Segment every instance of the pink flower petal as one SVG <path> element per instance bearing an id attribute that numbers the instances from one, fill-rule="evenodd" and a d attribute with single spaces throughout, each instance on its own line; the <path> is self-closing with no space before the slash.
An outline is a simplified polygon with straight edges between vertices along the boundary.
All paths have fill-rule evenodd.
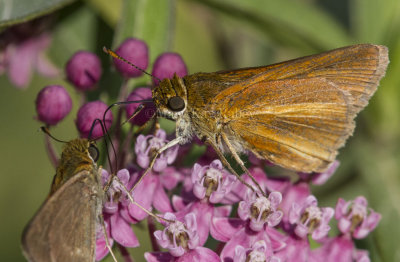
<path id="1" fill-rule="evenodd" d="M 297 224 L 296 229 L 295 227 L 295 231 L 296 235 L 302 238 L 305 238 L 307 236 L 308 232 L 308 228 L 302 224 Z"/>
<path id="2" fill-rule="evenodd" d="M 208 204 L 208 203 L 197 202 L 193 202 L 188 205 L 187 205 L 185 209 L 180 211 L 176 213 L 178 220 L 182 220 L 182 218 L 188 214 L 192 214 L 195 215 L 197 224 L 197 230 L 199 237 L 199 245 L 203 246 L 209 236 L 210 228 L 210 224 L 213 213 L 213 206 Z"/>
<path id="3" fill-rule="evenodd" d="M 335 218 L 338 220 L 343 217 L 343 216 L 346 212 L 348 205 L 346 201 L 344 199 L 340 198 L 339 198 L 335 208 Z"/>
<path id="4" fill-rule="evenodd" d="M 317 173 L 312 176 L 312 183 L 316 185 L 321 185 L 325 183 L 335 172 L 339 166 L 340 164 L 341 163 L 337 160 L 336 160 L 330 164 L 327 170 L 323 173 Z"/>
<path id="5" fill-rule="evenodd" d="M 213 251 L 207 248 L 203 247 L 197 247 L 197 248 L 188 252 L 182 256 L 177 259 L 177 262 L 189 262 L 196 261 L 219 262 L 221 261 L 218 255 Z"/>
<path id="6" fill-rule="evenodd" d="M 352 222 L 345 218 L 343 218 L 338 221 L 338 226 L 339 230 L 343 233 L 347 233 L 349 232 L 351 228 L 351 226 Z"/>
<path id="7" fill-rule="evenodd" d="M 236 232 L 243 228 L 245 222 L 240 219 L 220 217 L 214 217 L 212 220 L 210 231 L 212 237 L 219 241 L 226 242 L 230 240 Z"/>
<path id="8" fill-rule="evenodd" d="M 162 213 L 169 212 L 173 212 L 171 204 L 168 196 L 161 185 L 159 181 L 158 180 L 154 193 L 153 201 L 153 205 L 156 209 Z"/>
<path id="9" fill-rule="evenodd" d="M 278 210 L 271 214 L 268 218 L 268 226 L 270 227 L 274 227 L 280 223 L 283 216 L 283 212 Z"/>
<path id="10" fill-rule="evenodd" d="M 95 253 L 96 257 L 96 261 L 99 261 L 103 259 L 109 252 L 109 250 L 106 245 L 106 241 L 103 229 L 102 232 L 98 238 L 96 240 L 96 248 Z M 114 239 L 111 238 L 109 230 L 107 230 L 108 240 L 110 247 L 112 247 L 114 242 Z M 106 226 L 108 229 L 110 228 Z"/>
<path id="11" fill-rule="evenodd" d="M 280 232 L 274 228 L 270 227 L 267 227 L 265 231 L 271 243 L 272 249 L 275 252 L 279 251 L 284 248 L 285 248 L 287 244 L 286 243 L 288 237 Z"/>
<path id="12" fill-rule="evenodd" d="M 171 254 L 167 252 L 146 252 L 144 255 L 145 258 L 147 262 L 172 262 L 174 261 L 174 257 Z"/>
<path id="13" fill-rule="evenodd" d="M 269 194 L 268 198 L 271 203 L 272 208 L 275 209 L 278 207 L 282 200 L 282 194 L 279 192 L 273 192 Z"/>
<path id="14" fill-rule="evenodd" d="M 153 193 L 157 184 L 157 180 L 154 176 L 154 175 L 150 173 L 146 177 L 145 176 L 141 182 L 133 192 L 133 196 L 134 200 L 147 209 L 150 209 L 151 205 L 153 201 Z M 147 217 L 147 213 L 140 208 L 133 204 L 129 204 L 128 208 L 129 210 L 130 215 L 134 218 L 139 221 L 145 219 L 143 218 Z"/>
<path id="15" fill-rule="evenodd" d="M 126 247 L 135 247 L 139 246 L 139 242 L 131 227 L 130 226 L 121 216 L 117 215 L 113 215 L 110 219 L 111 225 L 111 234 L 113 239 L 122 245 Z"/>
<path id="16" fill-rule="evenodd" d="M 186 204 L 184 202 L 183 198 L 179 196 L 174 195 L 173 197 L 172 195 L 172 204 L 174 209 L 178 211 L 183 210 L 181 209 L 185 208 Z"/>
<path id="17" fill-rule="evenodd" d="M 288 220 L 291 224 L 295 224 L 298 220 L 300 218 L 301 212 L 301 206 L 298 204 L 294 202 L 293 204 L 292 202 L 292 207 L 289 212 L 289 218 Z"/>
<path id="18" fill-rule="evenodd" d="M 167 162 L 167 158 L 165 157 L 158 157 L 153 166 L 153 170 L 156 172 L 161 172 L 166 168 L 168 164 Z"/>
<path id="19" fill-rule="evenodd" d="M 182 178 L 182 174 L 174 168 L 172 167 L 167 167 L 162 171 L 162 175 L 160 177 L 161 185 L 162 183 L 163 187 L 169 190 L 175 188 L 178 183 L 179 182 L 180 182 Z"/>
<path id="20" fill-rule="evenodd" d="M 31 79 L 35 58 L 37 56 L 36 43 L 32 40 L 27 40 L 15 49 L 13 55 L 10 55 L 9 62 L 9 68 L 8 75 L 10 80 L 13 84 L 20 88 L 26 88 L 29 83 Z"/>
<path id="21" fill-rule="evenodd" d="M 217 217 L 225 217 L 229 216 L 230 212 L 231 214 L 232 206 L 228 205 L 223 205 L 225 206 L 214 207 L 214 216 Z"/>

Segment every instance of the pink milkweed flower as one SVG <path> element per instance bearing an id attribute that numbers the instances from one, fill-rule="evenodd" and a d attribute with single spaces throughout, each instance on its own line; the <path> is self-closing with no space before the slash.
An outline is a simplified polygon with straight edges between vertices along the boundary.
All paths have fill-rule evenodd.
<path id="1" fill-rule="evenodd" d="M 236 218 L 218 217 L 213 217 L 210 233 L 215 239 L 226 243 L 220 255 L 222 260 L 233 258 L 236 246 L 240 245 L 246 248 L 251 248 L 258 240 L 264 240 L 268 248 L 275 252 L 285 247 L 285 241 L 286 237 L 272 227 L 275 226 L 281 221 L 282 216 L 282 212 L 276 209 L 281 201 L 281 194 L 278 192 L 272 192 L 267 198 L 263 196 L 259 197 L 257 193 L 251 192 L 246 195 L 245 201 L 239 202 L 238 213 L 240 219 Z"/>
<path id="2" fill-rule="evenodd" d="M 146 135 L 148 136 L 140 135 L 138 137 L 135 146 L 135 153 L 137 157 L 137 162 L 139 166 L 145 169 L 150 165 L 150 162 L 155 152 L 165 145 L 168 141 L 166 138 L 166 133 L 163 129 L 158 129 L 155 135 Z M 178 145 L 168 149 L 159 155 L 154 164 L 153 169 L 155 172 L 159 172 L 166 168 L 166 167 L 174 162 L 177 156 L 178 150 Z"/>
<path id="3" fill-rule="evenodd" d="M 175 214 L 178 219 L 183 219 L 187 214 L 192 213 L 195 215 L 197 223 L 197 230 L 199 237 L 199 245 L 203 245 L 207 240 L 209 236 L 212 224 L 210 223 L 214 217 L 228 217 L 233 207 L 229 205 L 220 206 L 216 206 L 206 201 L 202 200 L 198 200 L 185 205 L 183 198 L 174 195 L 173 200 L 174 209 L 179 210 Z"/>
<path id="4" fill-rule="evenodd" d="M 233 262 L 257 262 L 261 261 L 270 262 L 281 262 L 281 261 L 278 257 L 274 256 L 272 250 L 267 248 L 267 246 L 264 240 L 260 240 L 260 241 L 255 242 L 251 248 L 246 248 L 240 245 L 236 246 L 235 251 L 234 257 L 233 258 Z"/>
<path id="5" fill-rule="evenodd" d="M 285 242 L 287 237 L 274 228 L 265 225 L 263 230 L 258 231 L 254 231 L 249 227 L 249 223 L 238 218 L 214 217 L 212 221 L 211 231 L 210 232 L 213 238 L 222 242 L 226 242 L 220 256 L 223 261 L 232 260 L 235 254 L 235 248 L 239 245 L 245 248 L 251 248 L 256 242 L 261 240 L 265 242 L 268 253 L 277 252 L 285 248 L 286 244 Z"/>
<path id="6" fill-rule="evenodd" d="M 363 196 L 359 196 L 355 200 L 346 202 L 343 198 L 339 198 L 336 208 L 335 218 L 338 220 L 338 227 L 340 231 L 344 234 L 351 234 L 353 238 L 360 239 L 366 237 L 369 233 L 375 229 L 381 218 L 380 214 L 372 210 L 367 208 L 368 204 L 367 200 Z"/>
<path id="7" fill-rule="evenodd" d="M 182 255 L 189 250 L 196 248 L 199 244 L 199 237 L 197 231 L 197 223 L 195 215 L 192 213 L 187 214 L 184 218 L 183 222 L 179 221 L 174 214 L 170 213 L 166 213 L 164 216 L 165 219 L 170 220 L 164 230 L 159 230 L 153 233 L 161 247 L 168 249 L 171 254 L 172 255 L 177 257 Z"/>
<path id="8" fill-rule="evenodd" d="M 203 247 L 198 247 L 190 251 L 179 257 L 175 257 L 170 254 L 171 253 L 165 252 L 146 252 L 144 255 L 147 262 L 191 262 L 196 261 L 219 262 L 221 261 L 219 257 L 215 252 L 210 249 Z"/>
<path id="9" fill-rule="evenodd" d="M 197 224 L 195 215 L 192 213 L 187 214 L 183 219 L 183 221 L 179 221 L 173 213 L 167 213 L 163 216 L 169 222 L 164 222 L 168 225 L 162 231 L 160 230 L 154 232 L 154 236 L 161 247 L 168 249 L 169 253 L 161 252 L 145 253 L 146 260 L 150 262 L 173 261 L 185 262 L 200 261 L 219 262 L 220 260 L 219 256 L 210 249 L 199 246 L 199 238 L 197 232 Z"/>
<path id="10" fill-rule="evenodd" d="M 226 194 L 230 192 L 236 180 L 235 176 L 230 174 L 224 169 L 220 160 L 215 160 L 209 165 L 202 166 L 196 163 L 193 168 L 191 177 L 194 185 L 193 188 L 193 192 L 196 197 L 200 199 L 207 198 L 209 202 L 214 204 L 219 202 L 223 199 Z"/>
<path id="11" fill-rule="evenodd" d="M 229 192 L 237 178 L 225 171 L 220 160 L 215 160 L 209 165 L 202 166 L 196 163 L 194 166 L 191 173 L 191 188 L 195 197 L 186 198 L 186 199 L 176 196 L 173 197 L 173 204 L 175 209 L 178 210 L 175 214 L 178 219 L 183 219 L 183 217 L 189 213 L 195 214 L 197 222 L 200 245 L 203 245 L 206 241 L 209 235 L 212 217 L 228 216 L 231 211 L 231 206 L 215 206 L 214 204 L 222 200 L 225 195 Z M 191 200 L 190 204 L 185 205 L 185 200 Z M 188 190 L 189 186 L 185 189 Z"/>
<path id="12" fill-rule="evenodd" d="M 273 254 L 277 257 L 282 261 L 289 262 L 308 262 L 310 261 L 311 251 L 310 245 L 308 239 L 303 239 L 298 237 L 294 234 L 290 234 L 285 240 L 286 246 Z"/>
<path id="13" fill-rule="evenodd" d="M 99 261 L 103 259 L 109 252 L 109 250 L 107 246 L 106 239 L 104 232 L 103 226 L 101 224 L 97 224 L 96 227 L 96 246 L 95 253 L 96 261 Z M 114 238 L 111 238 L 109 222 L 108 221 L 104 221 L 105 230 L 107 235 L 107 240 L 110 247 L 112 247 L 114 242 Z"/>
<path id="14" fill-rule="evenodd" d="M 257 232 L 263 230 L 264 224 L 268 224 L 269 227 L 273 227 L 279 224 L 283 216 L 283 212 L 277 209 L 282 200 L 282 194 L 279 192 L 273 192 L 269 194 L 268 199 L 264 196 L 258 196 L 257 193 L 248 191 L 250 193 L 246 194 L 245 200 L 240 202 L 238 208 L 238 213 L 239 217 L 243 220 L 249 219 L 250 222 L 249 225 L 252 230 Z"/>
<path id="15" fill-rule="evenodd" d="M 236 180 L 231 190 L 224 198 L 221 202 L 225 204 L 233 204 L 241 201 L 244 200 L 249 188 L 240 181 Z M 268 186 L 270 181 L 265 173 L 261 168 L 256 167 L 254 168 L 250 168 L 249 171 L 260 186 L 260 187 L 264 189 L 264 191 L 270 191 Z M 244 174 L 241 176 L 244 181 L 250 185 L 256 190 L 257 190 L 257 188 L 254 184 L 253 182 L 247 174 Z M 278 191 L 276 190 L 271 190 L 274 191 Z"/>
<path id="16" fill-rule="evenodd" d="M 121 183 L 129 190 L 129 185 L 130 175 L 128 169 L 122 169 L 117 172 L 117 177 L 119 181 L 113 180 L 108 192 L 107 190 L 108 201 L 104 203 L 103 210 L 103 215 L 107 230 L 108 238 L 111 246 L 114 240 L 123 246 L 128 247 L 135 247 L 139 246 L 139 242 L 135 234 L 132 229 L 130 224 L 138 222 L 128 215 L 128 206 L 133 205 L 126 197 L 126 190 L 122 189 Z M 96 254 L 96 260 L 102 259 L 109 251 L 106 245 L 104 234 L 98 233 L 98 237 L 96 240 L 96 251 L 99 250 Z M 102 169 L 102 182 L 103 186 L 106 185 L 110 177 L 109 173 L 106 170 Z"/>
<path id="17" fill-rule="evenodd" d="M 133 198 L 138 202 L 144 207 L 148 209 L 153 206 L 159 211 L 163 213 L 168 212 L 173 212 L 169 197 L 166 192 L 166 190 L 170 190 L 176 187 L 176 185 L 182 180 L 182 176 L 178 170 L 173 167 L 167 167 L 162 171 L 157 173 L 153 172 L 149 172 L 142 180 L 132 192 Z M 138 220 L 143 220 L 148 214 L 138 207 L 134 205 L 129 205 L 129 212 L 131 216 Z M 130 189 L 137 183 L 143 172 L 135 172 L 132 176 L 130 184 Z"/>
<path id="18" fill-rule="evenodd" d="M 321 173 L 306 173 L 298 172 L 298 174 L 300 177 L 302 179 L 306 181 L 310 181 L 315 185 L 321 185 L 325 183 L 326 181 L 330 179 L 337 169 L 339 167 L 340 163 L 338 160 L 335 160 L 335 161 L 331 163 L 326 171 Z"/>
<path id="19" fill-rule="evenodd" d="M 327 262 L 370 262 L 368 251 L 356 249 L 353 241 L 349 235 L 342 235 L 337 237 L 327 239 L 323 241 L 323 245 L 317 249 L 311 250 L 309 259 L 306 261 L 313 262 L 318 262 L 322 261 Z"/>
<path id="20" fill-rule="evenodd" d="M 314 240 L 318 240 L 324 237 L 329 233 L 330 227 L 328 224 L 330 220 L 333 216 L 334 212 L 333 208 L 328 207 L 324 208 L 319 208 L 317 205 L 317 199 L 312 195 L 305 200 L 303 204 L 299 205 L 298 203 L 294 202 L 291 209 L 289 213 L 289 222 L 295 225 L 294 231 L 296 235 L 302 238 L 306 238 L 307 234 L 311 234 L 311 236 Z"/>

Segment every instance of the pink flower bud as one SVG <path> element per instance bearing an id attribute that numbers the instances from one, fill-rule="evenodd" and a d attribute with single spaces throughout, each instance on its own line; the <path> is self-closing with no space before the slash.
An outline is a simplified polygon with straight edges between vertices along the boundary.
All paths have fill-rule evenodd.
<path id="1" fill-rule="evenodd" d="M 171 78 L 173 77 L 175 73 L 180 77 L 187 75 L 187 68 L 182 58 L 179 54 L 175 53 L 164 53 L 158 57 L 155 62 L 153 68 L 152 74 L 156 77 L 162 80 L 166 78 Z M 159 82 L 157 79 L 153 79 L 154 86 L 159 84 Z"/>
<path id="2" fill-rule="evenodd" d="M 79 90 L 84 91 L 94 89 L 101 76 L 102 72 L 101 63 L 99 58 L 94 54 L 90 52 L 86 51 L 79 51 L 71 57 L 66 66 L 66 74 L 69 81 Z"/>
<path id="3" fill-rule="evenodd" d="M 101 101 L 94 101 L 85 104 L 80 108 L 77 114 L 76 125 L 79 132 L 82 137 L 88 138 L 90 132 L 92 132 L 90 138 L 96 138 L 100 137 L 104 135 L 103 131 L 99 122 L 96 123 L 92 131 L 91 131 L 94 120 L 99 118 L 102 122 L 104 113 L 108 107 L 106 104 Z M 108 111 L 105 118 L 105 123 L 107 130 L 111 126 L 113 118 L 111 111 Z"/>
<path id="4" fill-rule="evenodd" d="M 140 125 L 140 126 L 144 124 L 153 116 L 156 111 L 155 105 L 152 103 L 145 103 L 144 106 L 145 106 L 139 114 L 130 120 L 131 123 L 136 125 Z M 127 101 L 135 101 L 147 99 L 152 99 L 152 93 L 150 88 L 141 87 L 134 90 L 133 90 L 129 96 L 128 95 Z M 134 114 L 135 110 L 139 107 L 140 103 L 133 103 L 126 106 L 126 114 L 127 118 L 131 117 Z"/>
<path id="5" fill-rule="evenodd" d="M 65 117 L 71 111 L 72 105 L 72 101 L 68 93 L 62 86 L 56 85 L 52 85 L 44 87 L 38 94 L 36 100 L 36 109 L 38 116 L 38 120 L 48 125 L 55 125 Z"/>
<path id="6" fill-rule="evenodd" d="M 128 38 L 121 44 L 115 52 L 120 56 L 138 67 L 144 70 L 146 70 L 148 66 L 149 61 L 148 50 L 147 44 L 143 41 L 133 38 Z M 113 60 L 116 68 L 123 76 L 128 77 L 140 77 L 143 73 L 125 62 L 115 58 Z"/>

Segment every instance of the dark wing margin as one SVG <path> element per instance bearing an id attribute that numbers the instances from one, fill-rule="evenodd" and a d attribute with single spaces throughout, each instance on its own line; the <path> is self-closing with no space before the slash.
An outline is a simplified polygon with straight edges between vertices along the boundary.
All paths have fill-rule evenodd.
<path id="1" fill-rule="evenodd" d="M 24 230 L 22 241 L 23 252 L 26 258 L 30 261 L 36 262 L 75 261 L 95 261 L 95 241 L 97 214 L 99 200 L 98 195 L 101 189 L 97 183 L 96 174 L 86 171 L 82 171 L 70 179 L 52 195 L 48 198 Z"/>

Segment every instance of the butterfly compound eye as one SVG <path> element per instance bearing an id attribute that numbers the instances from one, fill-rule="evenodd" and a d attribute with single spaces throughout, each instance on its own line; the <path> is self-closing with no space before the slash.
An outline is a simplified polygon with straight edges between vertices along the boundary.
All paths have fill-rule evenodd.
<path id="1" fill-rule="evenodd" d="M 168 107 L 173 111 L 178 112 L 176 111 L 181 111 L 183 110 L 185 106 L 185 102 L 184 101 L 181 97 L 177 96 L 174 96 L 168 100 Z"/>
<path id="2" fill-rule="evenodd" d="M 96 162 L 98 160 L 99 156 L 99 151 L 95 145 L 90 145 L 88 149 L 88 151 L 90 155 L 94 162 Z"/>

